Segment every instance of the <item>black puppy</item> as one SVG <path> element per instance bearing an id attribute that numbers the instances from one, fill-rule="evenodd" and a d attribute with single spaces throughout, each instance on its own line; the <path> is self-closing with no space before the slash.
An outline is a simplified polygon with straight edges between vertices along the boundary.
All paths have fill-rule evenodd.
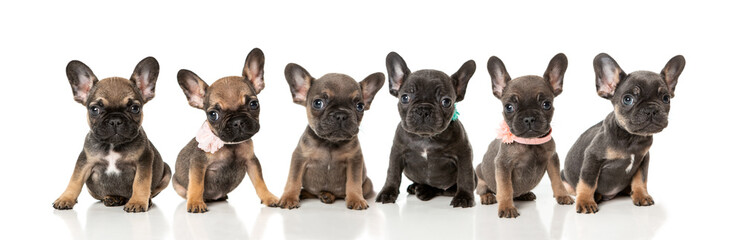
<path id="1" fill-rule="evenodd" d="M 399 98 L 398 109 L 401 119 L 396 131 L 390 156 L 390 160 L 386 182 L 375 201 L 385 203 L 394 203 L 398 196 L 402 172 L 414 182 L 407 189 L 408 193 L 416 195 L 420 200 L 427 201 L 438 195 L 454 196 L 450 204 L 455 207 L 470 207 L 474 205 L 473 192 L 475 184 L 475 177 L 472 164 L 472 150 L 462 123 L 455 118 L 455 102 L 463 101 L 468 82 L 477 68 L 473 60 L 466 61 L 457 72 L 450 76 L 438 70 L 421 70 L 411 73 L 402 57 L 393 51 L 387 55 L 386 63 L 389 79 L 390 94 Z"/>
<path id="2" fill-rule="evenodd" d="M 626 74 L 608 54 L 602 53 L 594 58 L 594 68 L 596 76 L 596 86 L 598 95 L 611 101 L 615 109 L 603 121 L 590 128 L 580 136 L 568 153 L 562 175 L 563 182 L 571 193 L 577 193 L 576 202 L 577 213 L 594 213 L 598 211 L 597 201 L 610 199 L 620 193 L 629 194 L 636 206 L 653 206 L 654 201 L 647 191 L 647 181 L 649 158 L 649 149 L 653 140 L 652 135 L 664 129 L 668 123 L 667 117 L 670 109 L 670 99 L 673 97 L 678 78 L 685 66 L 685 58 L 680 55 L 673 57 L 660 72 L 638 71 Z"/>

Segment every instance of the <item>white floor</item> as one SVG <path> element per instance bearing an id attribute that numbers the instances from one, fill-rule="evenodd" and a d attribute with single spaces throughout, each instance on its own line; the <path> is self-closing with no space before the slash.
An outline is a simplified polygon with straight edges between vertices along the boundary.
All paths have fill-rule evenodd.
<path id="1" fill-rule="evenodd" d="M 185 202 L 170 191 L 156 198 L 154 207 L 148 213 L 132 214 L 124 212 L 121 207 L 105 207 L 84 192 L 74 210 L 52 210 L 51 199 L 43 199 L 45 204 L 19 209 L 10 209 L 11 214 L 25 219 L 20 222 L 35 224 L 6 224 L 5 234 L 31 239 L 43 239 L 51 237 L 58 239 L 495 239 L 677 239 L 681 237 L 696 239 L 708 236 L 728 238 L 740 238 L 738 217 L 724 217 L 741 213 L 739 207 L 726 210 L 712 207 L 696 210 L 692 201 L 656 194 L 656 206 L 636 208 L 628 197 L 620 197 L 601 204 L 599 213 L 594 215 L 580 215 L 575 213 L 574 206 L 562 206 L 555 203 L 546 183 L 536 187 L 538 199 L 533 202 L 516 202 L 522 216 L 515 219 L 498 219 L 497 205 L 485 206 L 479 204 L 469 209 L 454 209 L 448 206 L 451 197 L 438 197 L 426 203 L 403 192 L 397 204 L 371 204 L 367 211 L 348 211 L 341 200 L 329 206 L 313 199 L 302 201 L 300 209 L 288 210 L 260 206 L 248 182 L 238 188 L 228 201 L 209 204 L 210 211 L 204 214 L 186 213 Z"/>

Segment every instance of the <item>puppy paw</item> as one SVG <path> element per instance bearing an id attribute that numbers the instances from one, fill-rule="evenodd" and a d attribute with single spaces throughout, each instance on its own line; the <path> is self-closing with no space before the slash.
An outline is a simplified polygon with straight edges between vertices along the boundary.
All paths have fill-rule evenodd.
<path id="1" fill-rule="evenodd" d="M 377 195 L 376 202 L 380 202 L 384 204 L 387 203 L 395 203 L 396 200 L 399 194 L 399 190 L 394 188 L 385 188 L 380 191 L 381 192 Z"/>
<path id="2" fill-rule="evenodd" d="M 556 196 L 555 198 L 558 204 L 563 205 L 570 205 L 574 204 L 574 202 L 573 197 L 565 195 L 567 196 Z"/>
<path id="3" fill-rule="evenodd" d="M 494 193 L 486 193 L 482 195 L 480 195 L 481 200 L 481 204 L 485 205 L 489 205 L 497 203 L 497 201 Z"/>
<path id="4" fill-rule="evenodd" d="M 450 206 L 457 207 L 467 208 L 475 206 L 474 205 L 474 197 L 471 193 L 463 192 L 459 192 L 458 194 L 457 192 L 450 203 Z"/>
<path id="5" fill-rule="evenodd" d="M 649 206 L 654 205 L 654 201 L 652 197 L 650 195 L 646 194 L 633 193 L 631 196 L 634 205 L 639 206 Z"/>
<path id="6" fill-rule="evenodd" d="M 420 184 L 415 187 L 415 193 L 416 197 L 423 201 L 427 201 L 441 194 L 443 191 L 430 186 Z"/>
<path id="7" fill-rule="evenodd" d="M 505 205 L 500 205 L 498 209 L 498 212 L 499 218 L 515 218 L 519 216 L 520 215 L 516 207 L 512 205 L 509 206 Z"/>
<path id="8" fill-rule="evenodd" d="M 410 184 L 407 188 L 407 193 L 410 194 L 414 194 L 417 192 L 415 191 L 416 187 L 420 184 L 414 183 Z"/>
<path id="9" fill-rule="evenodd" d="M 272 195 L 268 196 L 263 199 L 261 199 L 261 204 L 263 204 L 269 207 L 277 207 L 279 202 L 279 200 L 276 196 Z"/>
<path id="10" fill-rule="evenodd" d="M 346 202 L 346 204 L 348 209 L 359 210 L 364 210 L 368 208 L 368 203 L 363 198 L 355 197 L 347 197 Z"/>
<path id="11" fill-rule="evenodd" d="M 100 201 L 102 201 L 104 205 L 109 207 L 116 206 L 121 206 L 127 203 L 128 199 L 120 196 L 106 196 Z"/>
<path id="12" fill-rule="evenodd" d="M 124 207 L 124 211 L 132 213 L 142 212 L 146 212 L 148 210 L 149 206 L 149 200 L 143 202 L 130 200 Z"/>
<path id="13" fill-rule="evenodd" d="M 533 201 L 537 199 L 536 195 L 532 192 L 528 192 L 524 194 L 514 198 L 514 200 L 523 201 Z"/>
<path id="14" fill-rule="evenodd" d="M 318 196 L 321 202 L 328 204 L 331 204 L 335 202 L 336 198 L 336 196 L 330 192 L 322 191 Z"/>
<path id="15" fill-rule="evenodd" d="M 208 209 L 206 203 L 203 201 L 198 200 L 194 200 L 192 201 L 188 201 L 187 204 L 187 212 L 192 213 L 204 213 L 208 211 Z"/>
<path id="16" fill-rule="evenodd" d="M 53 207 L 56 209 L 61 210 L 67 210 L 72 209 L 75 204 L 77 203 L 77 199 L 66 198 L 60 197 L 53 203 Z"/>
<path id="17" fill-rule="evenodd" d="M 592 199 L 585 200 L 579 199 L 576 204 L 576 211 L 577 213 L 581 213 L 590 214 L 598 212 L 598 207 L 596 201 Z"/>
<path id="18" fill-rule="evenodd" d="M 299 201 L 298 197 L 291 197 L 281 196 L 283 197 L 279 200 L 278 207 L 286 209 L 291 209 L 298 208 L 299 206 Z"/>

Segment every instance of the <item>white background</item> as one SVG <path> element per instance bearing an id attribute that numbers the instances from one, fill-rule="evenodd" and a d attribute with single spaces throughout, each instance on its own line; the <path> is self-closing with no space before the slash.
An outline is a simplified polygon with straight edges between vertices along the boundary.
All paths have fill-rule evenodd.
<path id="1" fill-rule="evenodd" d="M 2 154 L 0 235 L 5 239 L 69 238 L 170 239 L 290 238 L 459 239 L 504 237 L 509 238 L 619 239 L 740 238 L 741 194 L 740 97 L 736 96 L 741 87 L 741 7 L 717 0 L 688 4 L 679 1 L 547 2 L 492 3 L 443 1 L 358 3 L 354 2 L 278 1 L 198 4 L 124 1 L 120 3 L 50 1 L 7 1 L 0 4 L 0 66 L 2 74 Z M 404 180 L 398 204 L 372 205 L 365 211 L 347 211 L 342 200 L 328 206 L 316 200 L 303 201 L 300 209 L 292 211 L 262 207 L 247 178 L 230 196 L 229 202 L 211 204 L 209 213 L 198 215 L 186 213 L 184 201 L 169 187 L 154 200 L 155 207 L 146 214 L 127 214 L 119 207 L 105 208 L 83 190 L 73 211 L 55 211 L 50 204 L 64 191 L 87 130 L 85 108 L 73 101 L 64 70 L 70 59 L 85 62 L 100 79 L 113 76 L 129 77 L 136 63 L 146 56 L 155 56 L 161 65 L 155 98 L 144 107 L 146 133 L 172 169 L 179 151 L 192 137 L 205 118 L 204 112 L 190 107 L 176 81 L 176 71 L 186 67 L 210 83 L 223 76 L 240 75 L 247 52 L 259 46 L 266 54 L 265 75 L 266 88 L 261 94 L 261 130 L 254 138 L 256 153 L 262 163 L 268 188 L 278 197 L 282 194 L 291 154 L 306 124 L 304 109 L 294 104 L 282 72 L 289 61 L 303 65 L 315 78 L 330 72 L 345 73 L 359 80 L 374 72 L 386 72 L 384 58 L 391 50 L 400 53 L 412 70 L 428 68 L 453 73 L 468 59 L 476 60 L 477 70 L 470 82 L 465 100 L 458 104 L 460 118 L 469 134 L 476 164 L 480 162 L 501 118 L 500 102 L 493 96 L 485 64 L 492 54 L 502 59 L 512 77 L 543 73 L 551 57 L 562 51 L 569 59 L 563 93 L 555 100 L 554 135 L 562 158 L 581 132 L 605 117 L 613 107 L 595 93 L 592 58 L 601 51 L 611 54 L 625 71 L 646 70 L 659 71 L 672 56 L 683 53 L 688 63 L 679 80 L 667 130 L 655 136 L 648 187 L 657 204 L 651 207 L 635 207 L 626 196 L 601 204 L 597 215 L 577 215 L 573 206 L 558 206 L 552 198 L 546 176 L 536 190 L 537 202 L 516 202 L 522 216 L 516 219 L 498 219 L 496 206 L 477 205 L 470 209 L 452 209 L 448 205 L 451 198 L 441 197 L 425 203 L 403 192 L 409 181 Z M 395 98 L 389 95 L 386 82 L 364 118 L 359 136 L 370 176 L 378 192 L 385 180 L 389 151 L 398 118 Z"/>

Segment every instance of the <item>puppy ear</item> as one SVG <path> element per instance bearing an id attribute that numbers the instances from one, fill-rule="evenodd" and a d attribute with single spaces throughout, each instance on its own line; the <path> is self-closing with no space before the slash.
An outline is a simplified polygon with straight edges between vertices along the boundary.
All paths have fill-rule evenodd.
<path id="1" fill-rule="evenodd" d="M 660 74 L 662 78 L 668 86 L 670 90 L 670 96 L 674 98 L 675 86 L 676 88 L 678 78 L 685 66 L 685 59 L 682 55 L 678 55 L 669 60 L 669 61 L 666 65 L 661 71 Z"/>
<path id="2" fill-rule="evenodd" d="M 388 74 L 389 80 L 389 88 L 390 94 L 396 97 L 398 96 L 398 92 L 401 87 L 403 82 L 407 77 L 411 73 L 407 66 L 405 62 L 401 56 L 395 52 L 390 52 L 386 58 L 386 66 Z"/>
<path id="3" fill-rule="evenodd" d="M 473 60 L 469 60 L 462 65 L 458 71 L 450 76 L 454 84 L 457 96 L 455 102 L 458 102 L 463 100 L 465 96 L 467 86 L 469 81 L 474 74 L 476 69 L 476 65 Z"/>
<path id="4" fill-rule="evenodd" d="M 185 69 L 181 69 L 177 74 L 177 79 L 180 86 L 188 100 L 189 104 L 193 107 L 200 109 L 204 109 L 204 105 L 205 97 L 208 86 L 201 78 L 194 73 L 190 71 Z"/>
<path id="5" fill-rule="evenodd" d="M 593 62 L 596 79 L 596 87 L 598 95 L 604 98 L 608 99 L 612 98 L 617 86 L 621 80 L 625 78 L 626 74 L 620 67 L 612 57 L 605 53 L 599 53 L 595 58 Z"/>
<path id="6" fill-rule="evenodd" d="M 303 68 L 299 65 L 294 63 L 289 63 L 285 68 L 285 77 L 290 87 L 294 103 L 301 105 L 305 105 L 306 100 L 308 92 L 314 78 Z"/>
<path id="7" fill-rule="evenodd" d="M 88 97 L 88 95 L 93 86 L 98 82 L 97 78 L 89 67 L 83 63 L 76 60 L 74 60 L 69 62 L 66 68 L 66 73 L 67 77 L 72 89 L 74 100 L 84 105 Z"/>
<path id="8" fill-rule="evenodd" d="M 363 100 L 365 110 L 368 110 L 376 94 L 380 90 L 384 83 L 384 79 L 385 77 L 383 73 L 379 72 L 370 75 L 360 82 L 360 84 Z"/>
<path id="9" fill-rule="evenodd" d="M 135 68 L 132 75 L 131 75 L 130 79 L 140 91 L 145 103 L 154 98 L 155 94 L 155 87 L 157 79 L 159 72 L 159 64 L 154 57 L 147 57 L 140 61 Z"/>
<path id="10" fill-rule="evenodd" d="M 487 66 L 489 74 L 491 78 L 492 87 L 493 95 L 499 99 L 502 97 L 503 91 L 506 85 L 511 79 L 511 78 L 506 69 L 503 62 L 499 58 L 495 56 L 491 56 L 488 61 Z"/>
<path id="11" fill-rule="evenodd" d="M 550 85 L 552 87 L 554 96 L 558 96 L 562 92 L 563 80 L 568 64 L 567 57 L 563 53 L 559 53 L 552 58 L 543 76 L 543 77 Z"/>
<path id="12" fill-rule="evenodd" d="M 261 92 L 265 87 L 263 78 L 264 72 L 264 66 L 265 60 L 263 52 L 258 48 L 254 48 L 247 56 L 243 70 L 243 76 L 247 78 L 247 80 L 251 82 L 257 94 Z"/>

